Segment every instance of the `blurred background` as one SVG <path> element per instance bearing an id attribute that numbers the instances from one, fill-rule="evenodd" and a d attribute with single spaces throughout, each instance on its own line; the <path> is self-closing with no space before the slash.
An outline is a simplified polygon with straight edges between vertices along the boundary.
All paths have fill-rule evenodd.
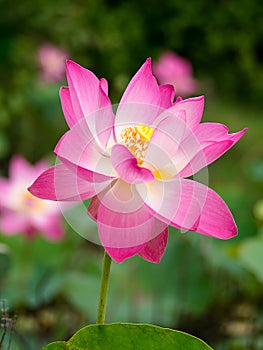
<path id="1" fill-rule="evenodd" d="M 31 217 L 41 206 L 21 190 L 21 178 L 28 176 L 29 185 L 34 178 L 34 164 L 42 160 L 54 162 L 53 150 L 58 140 L 67 129 L 61 108 L 58 93 L 61 85 L 66 85 L 64 69 L 65 58 L 70 58 L 109 81 L 109 94 L 113 103 L 117 103 L 130 79 L 147 57 L 152 57 L 156 74 L 160 82 L 174 83 L 178 93 L 186 97 L 205 94 L 206 103 L 203 121 L 215 121 L 226 124 L 232 133 L 248 126 L 248 132 L 233 149 L 209 167 L 209 186 L 218 192 L 230 207 L 239 229 L 239 236 L 228 241 L 221 241 L 192 233 L 182 234 L 174 229 L 170 230 L 169 243 L 161 264 L 154 265 L 135 257 L 119 265 L 113 263 L 108 303 L 107 322 L 149 322 L 186 331 L 201 338 L 217 350 L 263 350 L 263 154 L 262 150 L 263 126 L 263 6 L 259 0 L 233 0 L 212 2 L 207 0 L 189 1 L 178 0 L 154 1 L 138 0 L 131 1 L 105 0 L 70 1 L 64 0 L 25 0 L 18 2 L 0 0 L 0 202 L 1 212 L 0 253 L 0 299 L 4 300 L 0 310 L 3 323 L 0 337 L 5 332 L 4 344 L 12 336 L 12 349 L 35 350 L 53 340 L 65 340 L 82 326 L 95 322 L 102 258 L 102 249 L 79 236 L 63 218 L 57 218 L 57 232 L 44 225 L 38 225 Z M 21 210 L 27 211 L 29 223 L 19 221 Z M 168 72 L 164 77 L 160 72 Z"/>

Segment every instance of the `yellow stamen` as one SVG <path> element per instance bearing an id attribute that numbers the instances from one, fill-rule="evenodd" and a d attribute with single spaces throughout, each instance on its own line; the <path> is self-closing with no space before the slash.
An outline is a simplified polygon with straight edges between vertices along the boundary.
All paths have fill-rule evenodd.
<path id="1" fill-rule="evenodd" d="M 155 179 L 159 180 L 163 180 L 164 178 L 159 170 L 155 170 L 154 169 L 153 174 L 155 178 Z"/>
<path id="2" fill-rule="evenodd" d="M 157 171 L 157 169 L 153 171 L 152 172 L 155 178 L 155 179 L 160 180 L 167 180 L 173 177 L 174 175 L 173 169 L 169 169 L 168 167 L 166 168 L 158 169 Z"/>
<path id="3" fill-rule="evenodd" d="M 136 127 L 136 128 L 139 133 L 145 140 L 149 142 L 150 141 L 154 131 L 154 128 L 141 124 L 138 124 Z"/>
<path id="4" fill-rule="evenodd" d="M 123 129 L 121 133 L 121 137 L 125 145 L 136 158 L 138 166 L 142 166 L 143 162 L 145 167 L 151 170 L 156 180 L 168 180 L 174 176 L 174 166 L 168 166 L 163 168 L 157 169 L 153 169 L 153 167 L 149 164 L 144 163 L 145 155 L 149 142 L 150 142 L 154 132 L 154 128 L 141 124 L 137 124 L 137 125 Z"/>
<path id="5" fill-rule="evenodd" d="M 150 141 L 154 131 L 154 128 L 142 124 L 138 124 L 138 125 L 130 127 L 123 129 L 121 133 L 121 137 L 123 140 L 125 144 L 130 151 L 136 158 L 139 166 L 141 166 L 143 163 L 144 158 L 145 154 L 149 141 Z"/>

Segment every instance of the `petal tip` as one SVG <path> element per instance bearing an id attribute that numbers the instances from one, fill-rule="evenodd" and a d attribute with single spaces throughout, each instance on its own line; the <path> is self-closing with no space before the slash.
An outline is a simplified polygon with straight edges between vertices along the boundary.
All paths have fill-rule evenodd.
<path id="1" fill-rule="evenodd" d="M 190 98 L 190 100 L 194 100 L 200 102 L 204 104 L 205 102 L 205 96 L 203 95 L 199 95 L 201 96 L 198 96 Z"/>
<path id="2" fill-rule="evenodd" d="M 59 90 L 59 92 L 60 94 L 64 92 L 64 91 L 68 91 L 70 89 L 66 86 L 61 86 Z"/>
<path id="3" fill-rule="evenodd" d="M 234 238 L 232 237 L 238 236 L 238 229 L 236 224 L 234 221 L 234 224 L 231 234 L 229 238 Z"/>
<path id="4" fill-rule="evenodd" d="M 80 65 L 73 61 L 68 59 L 67 61 L 66 59 L 66 72 L 68 75 L 73 68 L 74 71 L 74 68 L 78 69 L 83 68 Z"/>
<path id="5" fill-rule="evenodd" d="M 243 136 L 248 130 L 247 126 L 246 128 L 242 129 L 241 132 Z"/>
<path id="6" fill-rule="evenodd" d="M 27 191 L 34 196 L 40 198 L 39 195 L 39 191 L 37 190 L 37 186 L 35 186 L 36 180 L 34 183 L 27 188 Z"/>
<path id="7" fill-rule="evenodd" d="M 73 64 L 74 65 L 75 65 L 77 64 L 73 61 L 69 59 L 67 59 L 66 62 L 66 66 L 68 67 Z"/>
<path id="8" fill-rule="evenodd" d="M 150 65 L 151 65 L 151 61 L 152 61 L 151 57 L 149 57 L 146 59 L 146 63 Z"/>

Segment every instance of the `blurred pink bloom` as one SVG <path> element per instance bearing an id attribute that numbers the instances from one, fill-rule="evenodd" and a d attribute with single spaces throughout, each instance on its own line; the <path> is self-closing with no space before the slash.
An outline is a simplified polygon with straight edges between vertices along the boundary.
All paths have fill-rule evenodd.
<path id="1" fill-rule="evenodd" d="M 216 123 L 200 123 L 204 106 L 204 97 L 199 97 L 173 102 L 175 93 L 171 85 L 158 85 L 151 68 L 151 60 L 148 58 L 132 79 L 122 97 L 115 116 L 108 95 L 107 81 L 103 79 L 99 80 L 92 72 L 71 61 L 67 62 L 66 72 L 69 87 L 63 87 L 60 92 L 63 111 L 70 130 L 65 133 L 56 146 L 55 153 L 61 162 L 40 175 L 29 189 L 31 193 L 40 198 L 61 201 L 82 200 L 92 197 L 88 210 L 88 215 L 97 221 L 100 240 L 107 252 L 116 262 L 120 262 L 136 254 L 152 262 L 159 262 L 166 247 L 168 236 L 168 225 L 223 239 L 231 238 L 237 234 L 237 228 L 229 209 L 219 195 L 205 185 L 185 178 L 191 176 L 218 158 L 237 142 L 247 129 L 230 135 L 226 126 Z"/>
<path id="2" fill-rule="evenodd" d="M 9 179 L 0 178 L 0 207 L 1 211 L 0 224 L 0 228 L 5 234 L 10 235 L 18 233 L 23 233 L 28 237 L 32 236 L 38 231 L 49 240 L 60 240 L 63 236 L 63 232 L 60 209 L 58 204 L 50 201 L 44 201 L 32 195 L 27 191 L 27 187 L 31 184 L 33 180 L 43 172 L 48 166 L 45 162 L 41 161 L 34 165 L 30 165 L 27 161 L 20 156 L 14 156 L 10 162 Z"/>
<path id="3" fill-rule="evenodd" d="M 38 61 L 40 66 L 41 74 L 42 78 L 48 82 L 55 82 L 59 81 L 64 80 L 65 76 L 65 62 L 68 57 L 67 52 L 55 46 L 48 44 L 44 44 L 39 48 L 38 55 Z"/>
<path id="4" fill-rule="evenodd" d="M 172 84 L 174 87 L 177 95 L 180 95 L 185 97 L 190 95 L 196 92 L 198 88 L 198 82 L 193 77 L 192 67 L 190 62 L 176 54 L 170 51 L 163 53 L 158 62 L 153 64 L 153 71 L 158 80 L 162 84 Z"/>

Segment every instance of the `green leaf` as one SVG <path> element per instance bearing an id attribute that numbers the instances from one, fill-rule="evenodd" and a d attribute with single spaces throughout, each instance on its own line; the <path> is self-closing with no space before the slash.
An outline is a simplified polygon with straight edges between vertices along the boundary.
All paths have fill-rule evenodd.
<path id="1" fill-rule="evenodd" d="M 44 348 L 42 349 L 45 350 L 43 349 L 54 350 L 65 350 L 69 349 L 67 343 L 63 341 L 59 341 L 51 343 Z"/>
<path id="2" fill-rule="evenodd" d="M 139 324 L 141 325 L 117 323 L 116 324 L 100 325 L 91 325 L 84 328 L 79 331 L 67 342 L 59 342 L 51 343 L 41 350 L 117 350 L 119 349 L 132 350 L 211 350 L 211 348 L 201 340 L 188 334 L 178 331 L 151 325 Z"/>

